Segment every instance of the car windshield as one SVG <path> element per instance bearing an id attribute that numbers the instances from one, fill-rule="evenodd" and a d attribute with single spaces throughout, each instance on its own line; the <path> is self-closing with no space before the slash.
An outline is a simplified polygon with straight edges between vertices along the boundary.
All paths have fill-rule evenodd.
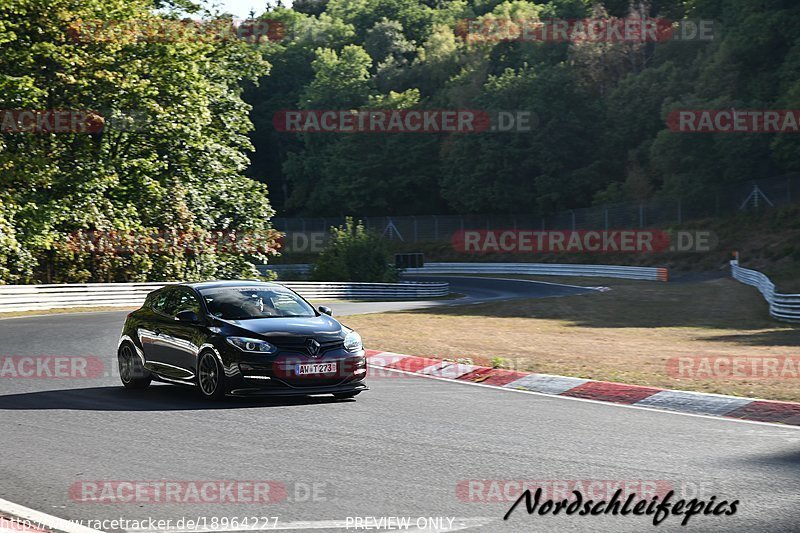
<path id="1" fill-rule="evenodd" d="M 278 317 L 311 317 L 316 316 L 314 309 L 306 302 L 289 290 L 278 287 L 261 287 L 244 286 L 240 287 L 227 287 L 203 290 L 201 293 L 211 314 L 216 317 L 231 320 L 237 320 Z"/>

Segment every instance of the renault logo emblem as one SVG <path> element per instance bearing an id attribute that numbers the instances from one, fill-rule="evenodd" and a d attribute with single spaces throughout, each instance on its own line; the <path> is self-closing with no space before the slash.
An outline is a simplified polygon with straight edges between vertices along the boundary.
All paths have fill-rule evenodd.
<path id="1" fill-rule="evenodd" d="M 317 356 L 319 353 L 321 345 L 318 341 L 312 338 L 306 339 L 306 346 L 308 353 L 312 356 Z"/>

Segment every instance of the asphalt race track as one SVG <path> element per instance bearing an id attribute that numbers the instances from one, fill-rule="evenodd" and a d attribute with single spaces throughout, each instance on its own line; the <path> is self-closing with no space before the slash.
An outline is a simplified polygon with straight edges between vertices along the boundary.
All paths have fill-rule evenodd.
<path id="1" fill-rule="evenodd" d="M 377 302 L 338 302 L 331 304 L 336 316 L 355 314 L 420 309 L 436 306 L 451 305 L 467 305 L 492 301 L 525 298 L 543 298 L 592 293 L 593 289 L 589 288 L 515 279 L 448 276 L 411 276 L 403 278 L 410 281 L 421 281 L 425 282 L 442 281 L 449 282 L 451 292 L 463 296 L 456 299 L 441 299 L 425 301 Z"/>
<path id="2" fill-rule="evenodd" d="M 387 373 L 369 380 L 370 390 L 351 402 L 316 399 L 276 401 L 232 399 L 217 403 L 206 402 L 192 389 L 156 384 L 146 391 L 126 391 L 120 386 L 112 361 L 125 312 L 56 315 L 0 320 L 0 354 L 8 356 L 98 356 L 106 362 L 104 376 L 79 379 L 0 379 L 0 498 L 66 519 L 165 519 L 228 517 L 278 517 L 277 525 L 254 530 L 354 531 L 355 517 L 456 518 L 450 528 L 407 529 L 411 531 L 730 531 L 735 532 L 796 531 L 800 529 L 800 432 L 792 428 L 623 407 Z M 529 516 L 521 504 L 506 522 L 502 517 L 512 505 L 497 487 L 512 487 L 515 481 L 564 484 L 615 483 L 672 488 L 677 498 L 740 501 L 735 516 L 697 515 L 684 528 L 672 515 L 656 528 L 648 516 Z M 277 502 L 248 503 L 244 497 L 233 503 L 156 502 L 108 503 L 84 502 L 74 488 L 93 481 L 142 483 L 156 480 L 204 483 L 214 481 L 268 481 Z M 554 296 L 581 290 L 533 283 L 452 278 L 453 290 L 468 295 L 461 303 L 513 296 Z M 363 311 L 362 304 L 337 304 L 335 314 Z M 383 304 L 385 309 L 405 308 L 404 304 Z"/>
<path id="3" fill-rule="evenodd" d="M 519 298 L 539 298 L 564 296 L 592 292 L 590 288 L 527 280 L 485 277 L 465 276 L 407 276 L 408 280 L 428 282 L 441 281 L 448 281 L 452 293 L 464 294 L 465 298 L 449 302 L 454 305 L 459 305 L 497 300 L 505 300 Z"/>

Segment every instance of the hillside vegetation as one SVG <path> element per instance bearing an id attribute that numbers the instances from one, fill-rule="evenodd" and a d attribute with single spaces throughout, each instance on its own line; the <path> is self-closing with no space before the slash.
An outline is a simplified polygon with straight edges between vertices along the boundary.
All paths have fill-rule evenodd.
<path id="1" fill-rule="evenodd" d="M 654 0 L 649 2 L 569 0 L 301 0 L 292 9 L 276 7 L 261 16 L 285 27 L 285 38 L 263 45 L 264 56 L 273 66 L 270 76 L 244 96 L 253 106 L 255 156 L 249 174 L 269 184 L 274 205 L 284 215 L 324 216 L 471 213 L 541 213 L 613 202 L 637 201 L 658 196 L 681 197 L 688 202 L 708 202 L 708 191 L 723 185 L 800 170 L 800 137 L 793 134 L 675 133 L 666 126 L 669 112 L 679 109 L 796 109 L 800 101 L 800 4 L 792 0 Z M 281 110 L 404 109 L 413 108 L 525 111 L 535 118 L 531 132 L 454 134 L 291 133 L 276 131 L 273 122 Z M 464 28 L 506 28 L 525 21 L 604 19 L 608 17 L 707 21 L 714 27 L 712 40 L 642 42 L 503 40 L 490 31 L 466 33 Z"/>

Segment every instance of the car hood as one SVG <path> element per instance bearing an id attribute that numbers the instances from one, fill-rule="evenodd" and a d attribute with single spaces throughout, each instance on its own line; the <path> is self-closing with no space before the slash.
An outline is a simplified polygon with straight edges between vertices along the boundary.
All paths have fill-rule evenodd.
<path id="1" fill-rule="evenodd" d="M 342 335 L 343 328 L 338 321 L 326 315 L 321 315 L 316 317 L 278 317 L 242 320 L 225 320 L 217 319 L 241 329 L 263 336 L 300 337 L 337 337 Z"/>

